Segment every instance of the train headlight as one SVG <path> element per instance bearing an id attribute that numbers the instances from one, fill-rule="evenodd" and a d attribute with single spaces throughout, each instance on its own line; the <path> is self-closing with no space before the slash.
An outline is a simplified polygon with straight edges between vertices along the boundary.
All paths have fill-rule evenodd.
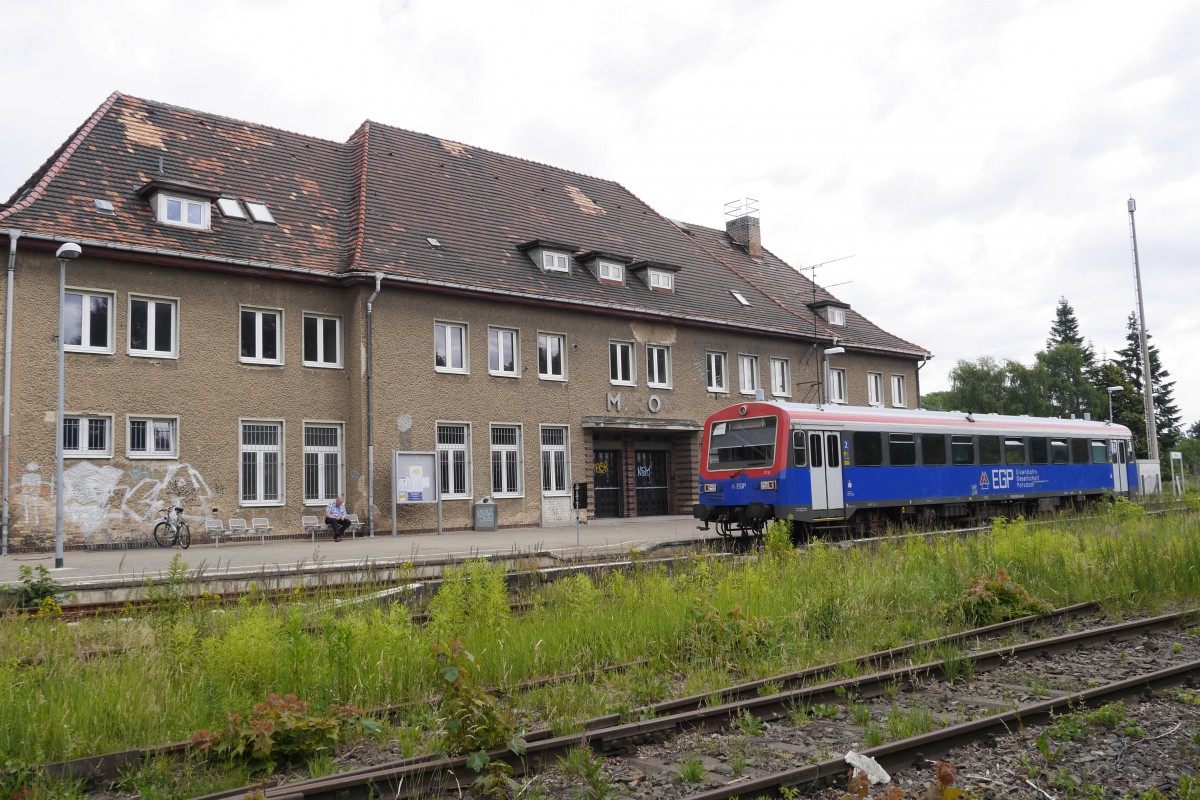
<path id="1" fill-rule="evenodd" d="M 759 486 L 760 490 L 774 490 L 777 488 L 777 484 L 776 480 L 764 480 L 766 481 L 761 481 Z"/>
<path id="2" fill-rule="evenodd" d="M 717 485 L 714 483 L 704 483 L 703 486 L 703 492 L 708 493 L 713 493 L 717 491 Z"/>

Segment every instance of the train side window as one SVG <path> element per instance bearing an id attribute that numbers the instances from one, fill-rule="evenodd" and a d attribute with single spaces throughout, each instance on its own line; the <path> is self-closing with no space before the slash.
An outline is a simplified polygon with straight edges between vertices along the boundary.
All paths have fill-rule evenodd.
<path id="1" fill-rule="evenodd" d="M 1001 463 L 1001 440 L 999 436 L 979 436 L 980 463 L 984 465 L 992 465 Z"/>
<path id="2" fill-rule="evenodd" d="M 1072 463 L 1079 464 L 1084 464 L 1091 463 L 1090 447 L 1087 439 L 1076 438 L 1071 440 L 1071 447 Z"/>
<path id="3" fill-rule="evenodd" d="M 1109 463 L 1109 453 L 1107 443 L 1103 440 L 1091 440 L 1090 444 L 1091 452 L 1091 462 L 1094 464 L 1100 464 Z"/>
<path id="4" fill-rule="evenodd" d="M 840 442 L 839 436 L 835 434 L 826 434 L 827 448 L 827 465 L 833 468 L 837 468 L 841 465 Z"/>
<path id="5" fill-rule="evenodd" d="M 1010 465 L 1025 464 L 1025 443 L 1023 438 L 1013 437 L 1007 437 L 1004 443 L 1005 463 Z"/>
<path id="6" fill-rule="evenodd" d="M 882 434 L 874 432 L 854 432 L 853 437 L 854 462 L 855 466 L 880 466 L 882 462 Z"/>
<path id="7" fill-rule="evenodd" d="M 815 468 L 819 468 L 823 467 L 823 451 L 821 439 L 821 435 L 816 433 L 809 434 L 809 446 L 811 462 L 811 466 Z"/>
<path id="8" fill-rule="evenodd" d="M 975 452 L 974 437 L 966 435 L 953 435 L 951 440 L 952 462 L 955 465 L 975 465 Z"/>
<path id="9" fill-rule="evenodd" d="M 807 465 L 807 458 L 805 442 L 805 433 L 802 431 L 793 431 L 792 439 L 793 459 L 793 465 L 797 467 L 803 467 Z"/>
<path id="10" fill-rule="evenodd" d="M 1028 440 L 1029 444 L 1029 463 L 1034 464 L 1045 464 L 1049 463 L 1049 452 L 1047 439 L 1043 437 L 1033 437 Z"/>
<path id="11" fill-rule="evenodd" d="M 911 434 L 889 434 L 889 463 L 893 466 L 908 466 L 916 464 L 916 451 L 915 436 Z"/>
<path id="12" fill-rule="evenodd" d="M 1120 463 L 1123 464 L 1127 463 L 1128 458 L 1127 443 L 1123 440 L 1119 442 L 1119 455 Z"/>
<path id="13" fill-rule="evenodd" d="M 1056 464 L 1066 464 L 1070 463 L 1070 451 L 1066 440 L 1051 440 L 1051 463 Z"/>
<path id="14" fill-rule="evenodd" d="M 944 435 L 936 434 L 922 434 L 920 438 L 921 442 L 922 460 L 923 465 L 943 465 L 947 464 L 946 439 Z"/>

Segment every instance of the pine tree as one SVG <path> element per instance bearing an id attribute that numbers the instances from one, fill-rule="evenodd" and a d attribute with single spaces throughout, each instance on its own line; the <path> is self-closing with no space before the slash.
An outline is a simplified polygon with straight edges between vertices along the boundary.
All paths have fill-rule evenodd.
<path id="1" fill-rule="evenodd" d="M 1158 349 L 1152 342 L 1151 334 L 1147 330 L 1146 337 L 1153 390 L 1153 402 L 1156 428 L 1161 452 L 1169 450 L 1181 436 L 1180 424 L 1181 413 L 1173 398 L 1174 381 L 1168 381 L 1169 372 L 1162 367 Z M 1133 395 L 1144 404 L 1143 374 L 1138 323 L 1136 314 L 1131 312 L 1127 322 L 1126 347 L 1118 351 L 1119 363 L 1127 377 Z M 1144 421 L 1138 426 L 1142 434 L 1139 445 L 1139 455 L 1145 457 L 1145 426 Z"/>
<path id="2" fill-rule="evenodd" d="M 1034 369 L 1042 373 L 1042 383 L 1049 406 L 1047 413 L 1064 418 L 1073 417 L 1082 418 L 1089 414 L 1098 419 L 1106 412 L 1106 397 L 1097 390 L 1097 369 L 1093 347 L 1081 335 L 1075 312 L 1065 297 L 1060 297 L 1045 350 L 1036 354 Z"/>

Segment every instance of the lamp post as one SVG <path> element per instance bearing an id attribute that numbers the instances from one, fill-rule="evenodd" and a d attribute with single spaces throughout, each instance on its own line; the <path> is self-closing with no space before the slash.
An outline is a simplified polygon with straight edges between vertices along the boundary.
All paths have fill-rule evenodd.
<path id="1" fill-rule="evenodd" d="M 826 398 L 828 398 L 829 392 L 829 380 L 830 376 L 829 361 L 829 356 L 839 354 L 845 353 L 845 348 L 840 346 L 823 349 L 824 359 L 824 381 Z"/>
<path id="2" fill-rule="evenodd" d="M 1115 392 L 1123 391 L 1125 386 L 1109 386 L 1107 388 L 1109 407 L 1108 424 L 1111 425 L 1113 421 L 1113 412 L 1112 397 Z"/>
<path id="3" fill-rule="evenodd" d="M 59 288 L 59 321 L 57 337 L 58 384 L 57 389 L 56 438 L 56 482 L 55 487 L 56 505 L 55 528 L 55 569 L 62 569 L 64 565 L 64 537 L 63 464 L 64 460 L 63 443 L 65 381 L 64 357 L 65 337 L 65 301 L 66 261 L 78 258 L 82 252 L 80 246 L 72 242 L 68 242 L 60 246 L 56 254 L 60 265 Z"/>

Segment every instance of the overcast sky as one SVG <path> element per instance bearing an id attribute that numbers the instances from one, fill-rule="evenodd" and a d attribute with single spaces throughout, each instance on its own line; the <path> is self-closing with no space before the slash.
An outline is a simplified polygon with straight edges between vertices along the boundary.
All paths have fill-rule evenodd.
<path id="1" fill-rule="evenodd" d="M 253 2 L 5 1 L 0 65 L 5 81 L 0 192 L 6 198 L 114 91 L 343 142 L 366 118 L 618 181 L 667 217 L 720 228 L 725 203 L 747 196 L 758 200 L 764 245 L 797 268 L 854 256 L 816 269 L 816 279 L 882 327 L 934 353 L 921 375 L 922 391 L 945 389 L 954 362 L 986 355 L 1030 363 L 1046 339 L 1059 296 L 1066 296 L 1099 356 L 1123 348 L 1127 316 L 1136 306 L 1126 199 L 1135 196 L 1146 316 L 1187 425 L 1200 417 L 1200 4 L 1186 0 L 1026 2 L 935 0 L 823 3 L 779 0 L 703 0 L 608 2 L 458 0 Z"/>

